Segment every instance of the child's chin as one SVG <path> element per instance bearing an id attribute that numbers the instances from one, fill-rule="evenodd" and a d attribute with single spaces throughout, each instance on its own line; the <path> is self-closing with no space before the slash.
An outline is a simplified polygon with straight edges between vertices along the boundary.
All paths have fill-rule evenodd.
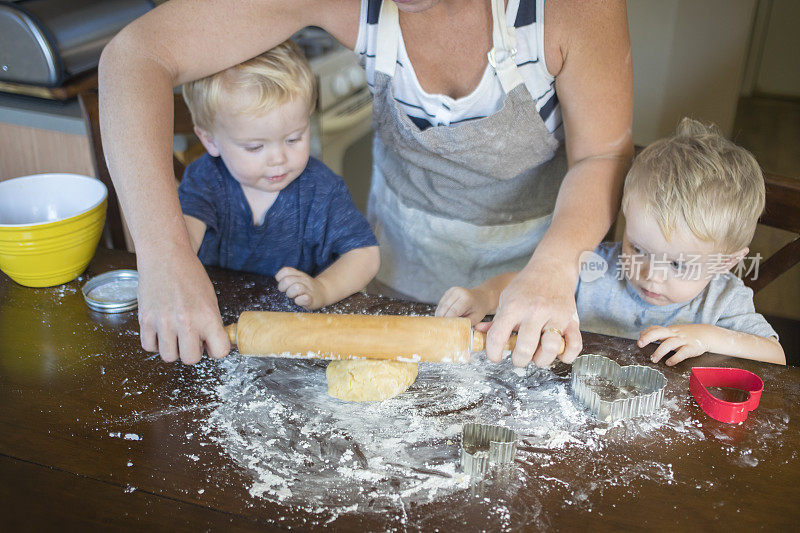
<path id="1" fill-rule="evenodd" d="M 657 299 L 647 298 L 646 301 L 652 305 L 661 306 L 669 305 L 673 303 L 662 298 Z"/>
<path id="2" fill-rule="evenodd" d="M 296 177 L 289 173 L 287 173 L 278 178 L 266 178 L 262 181 L 270 190 L 277 191 L 281 190 L 287 187 Z"/>
<path id="3" fill-rule="evenodd" d="M 279 192 L 286 188 L 293 180 L 287 176 L 280 179 L 276 179 L 262 178 L 251 187 L 266 192 Z"/>
<path id="4" fill-rule="evenodd" d="M 672 303 L 665 298 L 659 294 L 650 293 L 644 289 L 640 287 L 636 286 L 636 289 L 641 298 L 648 303 L 654 305 L 667 305 Z"/>

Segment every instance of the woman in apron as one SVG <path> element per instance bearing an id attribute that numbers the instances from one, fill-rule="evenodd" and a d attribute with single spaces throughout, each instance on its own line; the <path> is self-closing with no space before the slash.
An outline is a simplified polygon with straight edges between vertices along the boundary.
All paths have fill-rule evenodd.
<path id="1" fill-rule="evenodd" d="M 204 343 L 209 355 L 224 356 L 228 348 L 210 284 L 194 258 L 185 253 L 184 236 L 175 218 L 174 193 L 167 186 L 164 141 L 170 123 L 157 113 L 169 110 L 164 88 L 222 69 L 270 48 L 304 25 L 320 25 L 347 46 L 361 52 L 374 95 L 375 163 L 368 211 L 381 245 L 382 263 L 377 281 L 408 297 L 434 303 L 450 285 L 473 286 L 496 274 L 517 269 L 520 273 L 504 292 L 487 341 L 487 357 L 499 361 L 503 344 L 514 329 L 520 330 L 513 363 L 550 365 L 564 336 L 567 348 L 561 359 L 572 361 L 582 349 L 574 299 L 581 251 L 594 249 L 616 216 L 622 179 L 631 155 L 631 66 L 624 1 L 601 6 L 570 0 L 547 0 L 493 0 L 354 0 L 350 2 L 308 1 L 249 3 L 231 10 L 228 2 L 193 3 L 173 0 L 129 26 L 106 50 L 100 66 L 104 137 L 111 168 L 139 254 L 141 343 L 146 350 L 159 350 L 165 360 L 198 361 Z M 447 123 L 438 112 L 408 113 L 410 102 L 395 93 L 410 87 L 423 98 L 441 96 L 444 109 L 472 100 L 491 109 L 485 116 Z M 559 106 L 564 126 L 552 132 L 543 118 L 543 94 L 529 91 L 538 81 L 549 85 L 547 102 Z M 494 85 L 496 98 L 479 101 Z M 139 181 L 139 173 L 152 174 L 145 187 Z"/>

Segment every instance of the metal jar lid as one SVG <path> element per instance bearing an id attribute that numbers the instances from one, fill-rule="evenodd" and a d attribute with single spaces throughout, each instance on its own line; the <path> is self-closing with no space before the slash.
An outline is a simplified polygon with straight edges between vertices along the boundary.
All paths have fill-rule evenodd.
<path id="1" fill-rule="evenodd" d="M 93 310 L 106 313 L 115 313 L 129 311 L 137 308 L 138 304 L 137 294 L 138 284 L 138 272 L 134 270 L 112 270 L 91 278 L 83 285 L 82 290 L 87 305 Z"/>

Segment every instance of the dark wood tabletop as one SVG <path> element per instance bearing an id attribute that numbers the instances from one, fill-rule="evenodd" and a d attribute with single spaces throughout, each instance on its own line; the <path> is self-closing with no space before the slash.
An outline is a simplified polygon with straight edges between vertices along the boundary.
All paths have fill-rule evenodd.
<path id="1" fill-rule="evenodd" d="M 140 348 L 136 312 L 103 315 L 87 309 L 79 287 L 92 276 L 116 268 L 136 268 L 134 255 L 100 248 L 87 271 L 77 280 L 55 288 L 25 289 L 0 273 L 0 522 L 5 531 L 40 528 L 102 527 L 115 529 L 192 530 L 318 529 L 325 526 L 345 530 L 468 530 L 670 528 L 695 529 L 796 528 L 800 520 L 797 485 L 800 480 L 800 370 L 707 355 L 670 368 L 652 363 L 633 341 L 584 333 L 584 352 L 604 354 L 623 364 L 638 363 L 656 367 L 668 377 L 666 427 L 644 432 L 641 425 L 617 424 L 595 434 L 604 441 L 590 449 L 567 445 L 548 450 L 543 459 L 531 453 L 513 482 L 473 486 L 463 494 L 389 513 L 345 512 L 329 520 L 298 506 L 251 495 L 252 474 L 233 461 L 217 443 L 192 436 L 211 410 L 206 392 L 219 383 L 219 362 L 205 358 L 199 365 L 167 364 Z M 729 425 L 713 421 L 698 408 L 687 389 L 690 366 L 735 366 L 756 372 L 766 383 L 760 406 L 741 424 Z M 256 295 L 275 290 L 272 279 L 222 270 L 210 270 L 225 321 L 233 321 L 240 311 L 264 307 Z M 429 306 L 358 294 L 333 309 L 369 313 L 431 313 Z M 493 513 L 493 502 L 504 501 L 503 513 Z M 292 310 L 291 304 L 283 301 L 277 310 Z"/>

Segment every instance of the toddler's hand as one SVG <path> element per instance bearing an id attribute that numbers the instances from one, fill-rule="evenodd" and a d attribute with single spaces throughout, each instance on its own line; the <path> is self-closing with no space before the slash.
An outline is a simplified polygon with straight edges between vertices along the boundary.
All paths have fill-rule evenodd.
<path id="1" fill-rule="evenodd" d="M 293 299 L 294 303 L 309 310 L 316 310 L 326 305 L 326 293 L 324 284 L 318 280 L 299 270 L 289 267 L 283 267 L 276 273 L 275 278 L 278 283 L 278 289 L 286 294 L 288 298 Z"/>
<path id="2" fill-rule="evenodd" d="M 460 287 L 450 287 L 440 299 L 434 316 L 447 317 L 468 317 L 473 325 L 479 323 L 488 313 L 492 311 L 487 304 L 478 289 L 467 289 Z"/>
<path id="3" fill-rule="evenodd" d="M 669 352 L 675 351 L 674 355 L 665 361 L 668 366 L 672 366 L 690 357 L 696 357 L 708 351 L 713 342 L 714 334 L 713 326 L 702 324 L 689 324 L 665 327 L 659 326 L 652 326 L 641 332 L 638 341 L 639 348 L 660 340 L 661 342 L 652 355 L 651 360 L 655 363 L 659 361 Z"/>

